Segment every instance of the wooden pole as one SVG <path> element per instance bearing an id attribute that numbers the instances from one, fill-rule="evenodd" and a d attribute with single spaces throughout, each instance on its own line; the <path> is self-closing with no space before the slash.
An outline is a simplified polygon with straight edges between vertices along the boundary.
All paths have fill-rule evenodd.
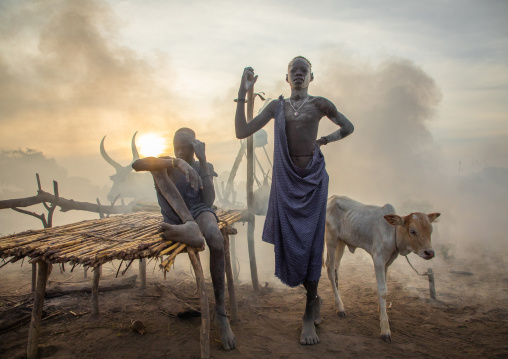
<path id="1" fill-rule="evenodd" d="M 227 232 L 227 227 L 222 228 L 222 233 L 224 238 L 225 260 L 225 268 L 227 280 L 228 292 L 231 311 L 231 316 L 232 322 L 238 322 L 238 310 L 235 292 L 234 283 L 234 279 L 232 271 L 230 251 L 230 243 L 229 236 Z"/>
<path id="2" fill-rule="evenodd" d="M 252 284 L 255 291 L 259 291 L 259 285 L 255 253 L 254 233 L 255 223 L 253 189 L 254 175 L 254 163 L 253 159 L 254 155 L 253 134 L 247 138 L 247 202 L 249 218 L 248 223 L 248 231 L 247 235 L 249 255 L 250 265 Z M 255 97 L 253 87 L 247 92 L 247 123 L 253 120 L 254 102 Z"/>
<path id="3" fill-rule="evenodd" d="M 427 272 L 429 282 L 429 286 L 430 294 L 431 299 L 435 300 L 436 298 L 436 294 L 434 278 L 434 274 L 432 268 L 429 268 Z"/>
<path id="4" fill-rule="evenodd" d="M 36 289 L 36 285 L 37 271 L 37 265 L 36 263 L 32 263 L 32 277 L 31 288 L 31 292 L 34 293 Z"/>
<path id="5" fill-rule="evenodd" d="M 200 335 L 201 357 L 202 359 L 210 357 L 209 346 L 209 338 L 210 320 L 209 309 L 205 286 L 204 277 L 201 265 L 199 259 L 199 254 L 191 247 L 187 247 L 188 254 L 192 264 L 195 273 L 197 285 L 197 290 L 199 294 L 200 299 L 201 317 L 202 324 L 201 325 Z"/>
<path id="6" fill-rule="evenodd" d="M 242 159 L 246 149 L 246 141 L 242 142 L 242 143 L 238 153 L 231 170 L 225 190 L 223 192 L 223 197 L 226 201 L 230 203 L 235 204 L 234 200 L 230 201 L 229 199 L 230 195 L 234 192 L 234 181 L 237 171 Z"/>
<path id="7" fill-rule="evenodd" d="M 27 350 L 27 359 L 34 359 L 38 358 L 38 344 L 41 325 L 43 305 L 48 273 L 48 264 L 45 262 L 38 262 L 37 285 L 34 295 L 34 301 L 28 339 Z"/>
<path id="8" fill-rule="evenodd" d="M 235 280 L 239 278 L 239 271 L 237 262 L 236 251 L 236 237 L 233 235 L 229 237 L 230 247 L 230 255 L 232 263 L 233 278 Z"/>
<path id="9" fill-rule="evenodd" d="M 87 277 L 88 267 L 84 267 L 84 277 L 86 280 Z"/>
<path id="10" fill-rule="evenodd" d="M 99 266 L 94 268 L 93 273 L 92 294 L 92 315 L 97 316 L 99 313 L 99 303 L 98 299 L 99 291 L 99 281 L 101 274 L 102 270 L 102 266 Z"/>
<path id="11" fill-rule="evenodd" d="M 139 260 L 139 265 L 140 283 L 140 288 L 138 289 L 142 290 L 146 288 L 146 260 L 147 259 L 143 258 Z"/>

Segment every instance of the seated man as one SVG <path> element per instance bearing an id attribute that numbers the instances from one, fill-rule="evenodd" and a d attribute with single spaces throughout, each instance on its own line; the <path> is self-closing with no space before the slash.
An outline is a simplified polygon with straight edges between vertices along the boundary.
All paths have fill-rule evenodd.
<path id="1" fill-rule="evenodd" d="M 225 269 L 224 240 L 218 226 L 218 220 L 211 207 L 215 198 L 215 193 L 212 178 L 215 173 L 212 165 L 206 161 L 205 144 L 196 139 L 194 131 L 187 128 L 181 128 L 175 133 L 173 145 L 176 158 L 166 157 L 156 158 L 150 157 L 137 160 L 131 165 L 135 171 L 151 171 L 154 178 L 158 201 L 160 206 L 164 221 L 161 226 L 164 236 L 167 240 L 178 241 L 197 248 L 204 247 L 203 235 L 210 250 L 210 270 L 214 289 L 216 321 L 220 331 L 222 345 L 226 351 L 236 347 L 236 338 L 232 332 L 226 315 L 225 304 Z M 198 161 L 193 158 L 195 154 Z"/>

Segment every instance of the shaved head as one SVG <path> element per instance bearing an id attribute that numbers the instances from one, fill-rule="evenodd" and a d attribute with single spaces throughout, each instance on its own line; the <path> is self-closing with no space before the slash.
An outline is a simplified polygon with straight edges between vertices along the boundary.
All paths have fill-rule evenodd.
<path id="1" fill-rule="evenodd" d="M 175 133 L 175 137 L 178 134 L 186 134 L 192 137 L 192 138 L 196 138 L 195 133 L 192 129 L 183 127 L 185 128 L 183 128 L 178 129 Z"/>
<path id="2" fill-rule="evenodd" d="M 308 59 L 303 56 L 297 56 L 295 57 L 289 62 L 288 67 L 288 71 L 294 61 L 298 59 L 301 59 L 307 62 L 309 66 L 310 70 L 312 67 L 312 65 Z"/>

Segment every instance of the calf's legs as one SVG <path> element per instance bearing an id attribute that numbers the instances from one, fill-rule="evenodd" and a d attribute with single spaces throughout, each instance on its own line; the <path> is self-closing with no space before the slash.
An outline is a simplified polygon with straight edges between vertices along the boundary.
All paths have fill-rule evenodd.
<path id="1" fill-rule="evenodd" d="M 377 283 L 378 289 L 379 307 L 380 315 L 380 327 L 381 331 L 380 334 L 382 339 L 386 341 L 391 341 L 391 334 L 390 330 L 389 321 L 386 308 L 387 289 L 386 282 L 386 267 L 383 258 L 379 258 L 373 257 L 374 264 Z"/>
<path id="2" fill-rule="evenodd" d="M 327 235 L 326 241 L 327 247 L 327 255 L 326 264 L 328 277 L 331 282 L 335 298 L 336 308 L 336 314 L 344 318 L 346 315 L 343 303 L 341 299 L 339 289 L 338 282 L 338 278 L 340 262 L 344 253 L 345 247 L 345 242 L 338 240 L 334 240 Z"/>

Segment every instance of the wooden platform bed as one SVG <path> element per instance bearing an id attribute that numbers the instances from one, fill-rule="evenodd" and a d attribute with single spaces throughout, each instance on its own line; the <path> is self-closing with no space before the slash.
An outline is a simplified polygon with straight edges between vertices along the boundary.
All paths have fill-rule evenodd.
<path id="1" fill-rule="evenodd" d="M 37 273 L 33 307 L 27 346 L 27 358 L 34 359 L 38 357 L 38 343 L 44 299 L 50 264 L 66 263 L 72 266 L 81 265 L 93 269 L 92 298 L 92 315 L 99 315 L 98 291 L 102 265 L 113 260 L 122 260 L 118 272 L 124 262 L 127 269 L 135 259 L 140 260 L 140 287 L 144 288 L 146 284 L 146 258 L 160 257 L 162 270 L 169 271 L 177 254 L 188 253 L 194 271 L 200 300 L 201 314 L 200 346 L 202 358 L 209 358 L 209 334 L 210 322 L 207 297 L 205 289 L 203 271 L 197 250 L 181 243 L 162 240 L 158 230 L 163 218 L 158 212 L 134 212 L 102 219 L 83 221 L 62 226 L 38 230 L 31 230 L 0 238 L 0 258 L 12 263 L 27 257 L 30 263 L 37 263 Z M 237 320 L 237 307 L 233 282 L 229 244 L 229 234 L 235 234 L 236 230 L 230 226 L 237 221 L 243 220 L 241 211 L 235 210 L 230 211 L 218 210 L 219 226 L 224 237 L 226 274 L 232 321 Z"/>

